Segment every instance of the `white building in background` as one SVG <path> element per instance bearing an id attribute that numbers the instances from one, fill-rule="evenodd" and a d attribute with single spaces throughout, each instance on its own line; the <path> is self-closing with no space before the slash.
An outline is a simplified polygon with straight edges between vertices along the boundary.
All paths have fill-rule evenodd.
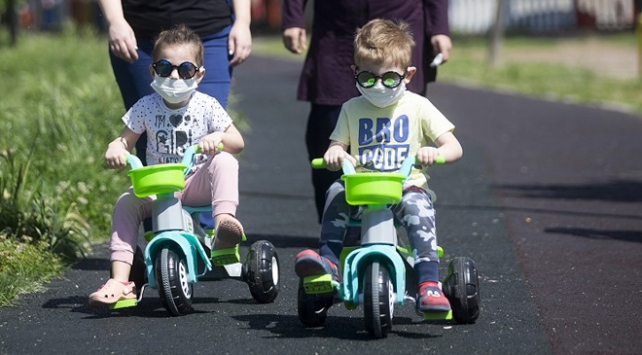
<path id="1" fill-rule="evenodd" d="M 599 30 L 615 30 L 630 29 L 634 27 L 636 16 L 635 0 L 506 0 L 505 23 L 506 30 L 518 30 L 530 33 L 541 33 L 560 32 L 578 28 L 591 28 Z M 451 31 L 468 34 L 483 34 L 490 30 L 494 24 L 498 0 L 450 0 L 449 16 Z"/>

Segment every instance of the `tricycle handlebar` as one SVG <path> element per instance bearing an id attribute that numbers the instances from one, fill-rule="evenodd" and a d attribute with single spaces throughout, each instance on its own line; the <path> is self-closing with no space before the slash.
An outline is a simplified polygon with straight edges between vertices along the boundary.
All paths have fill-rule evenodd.
<path id="1" fill-rule="evenodd" d="M 404 159 L 404 160 L 398 174 L 408 176 L 411 171 L 413 166 L 419 166 L 421 165 L 419 161 L 416 156 L 412 155 Z M 344 174 L 350 174 L 355 173 L 355 168 L 352 164 L 348 159 L 344 159 L 342 169 Z M 311 166 L 315 169 L 324 169 L 327 167 L 324 158 L 316 158 L 311 161 Z M 445 164 L 445 157 L 441 156 L 438 156 L 434 164 L 440 165 Z"/>
<path id="2" fill-rule="evenodd" d="M 180 163 L 186 166 L 185 173 L 187 173 L 191 167 L 193 163 L 194 155 L 200 153 L 200 146 L 197 144 L 195 144 L 186 149 L 186 150 Z M 136 155 L 128 153 L 126 157 L 128 163 L 132 169 L 137 169 L 143 167 L 143 165 L 139 158 Z M 224 147 L 223 143 L 218 144 L 218 150 L 222 151 Z"/>

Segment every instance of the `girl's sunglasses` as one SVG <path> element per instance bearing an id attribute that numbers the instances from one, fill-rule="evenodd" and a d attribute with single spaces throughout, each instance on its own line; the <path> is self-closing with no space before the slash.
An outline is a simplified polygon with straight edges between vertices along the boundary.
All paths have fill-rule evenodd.
<path id="1" fill-rule="evenodd" d="M 190 79 L 195 76 L 200 68 L 190 62 L 184 62 L 179 65 L 174 65 L 170 62 L 164 59 L 162 59 L 152 64 L 152 66 L 158 76 L 163 77 L 169 77 L 174 69 L 176 69 L 180 78 L 185 79 Z"/>
<path id="2" fill-rule="evenodd" d="M 386 87 L 391 88 L 395 88 L 400 85 L 402 81 L 405 77 L 405 73 L 401 75 L 393 71 L 387 72 L 380 76 L 375 76 L 372 72 L 366 71 L 361 71 L 354 76 L 355 80 L 361 87 L 365 88 L 369 88 L 373 87 L 376 83 L 377 79 L 381 79 L 382 84 Z"/>

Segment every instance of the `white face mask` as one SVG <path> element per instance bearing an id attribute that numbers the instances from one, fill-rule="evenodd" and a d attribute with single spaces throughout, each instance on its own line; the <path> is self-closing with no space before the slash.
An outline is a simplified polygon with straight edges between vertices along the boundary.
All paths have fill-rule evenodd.
<path id="1" fill-rule="evenodd" d="M 196 80 L 196 76 L 190 79 L 173 79 L 169 77 L 163 78 L 156 74 L 153 81 L 150 85 L 159 95 L 169 103 L 175 104 L 188 100 L 197 88 L 198 84 Z"/>
<path id="2" fill-rule="evenodd" d="M 381 81 L 377 81 L 377 83 L 373 87 L 369 88 L 364 88 L 357 84 L 356 85 L 359 92 L 371 103 L 375 106 L 382 108 L 389 106 L 397 102 L 401 97 L 406 90 L 405 82 L 402 81 L 400 85 L 395 88 L 388 88 L 383 85 Z"/>

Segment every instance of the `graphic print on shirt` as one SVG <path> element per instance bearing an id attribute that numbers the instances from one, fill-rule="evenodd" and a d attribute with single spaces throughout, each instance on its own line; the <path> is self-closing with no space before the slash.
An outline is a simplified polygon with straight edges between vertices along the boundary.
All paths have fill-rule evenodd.
<path id="1" fill-rule="evenodd" d="M 164 115 L 155 115 L 156 137 L 156 149 L 158 153 L 166 155 L 175 155 L 176 157 L 165 156 L 159 163 L 179 163 L 186 149 L 192 145 L 192 130 L 188 128 L 191 120 L 191 115 L 183 116 L 179 114 L 173 114 L 168 117 Z M 180 130 L 179 128 L 181 125 L 188 130 Z"/>
<path id="2" fill-rule="evenodd" d="M 410 135 L 409 128 L 409 118 L 406 114 L 393 119 L 387 118 L 360 118 L 358 128 L 358 146 L 359 162 L 365 169 L 382 172 L 387 172 L 399 170 L 404 159 L 408 156 L 410 148 L 409 139 Z"/>

